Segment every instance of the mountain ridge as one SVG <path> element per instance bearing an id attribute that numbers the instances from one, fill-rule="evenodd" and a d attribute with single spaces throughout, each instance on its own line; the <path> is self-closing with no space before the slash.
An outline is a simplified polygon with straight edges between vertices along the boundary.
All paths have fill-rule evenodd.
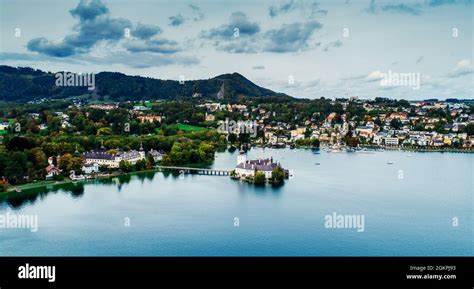
<path id="1" fill-rule="evenodd" d="M 119 72 L 102 71 L 95 75 L 95 87 L 94 91 L 89 91 L 86 86 L 55 86 L 56 73 L 64 73 L 64 70 L 54 73 L 28 67 L 16 67 L 0 65 L 0 101 L 29 101 L 41 99 L 62 99 L 71 97 L 82 96 L 103 100 L 104 99 L 116 101 L 155 100 L 174 100 L 196 96 L 208 99 L 218 99 L 218 92 L 222 99 L 235 100 L 242 97 L 290 96 L 259 86 L 240 74 L 236 72 L 223 74 L 208 79 L 188 80 L 181 81 L 160 79 L 135 75 L 129 75 Z"/>

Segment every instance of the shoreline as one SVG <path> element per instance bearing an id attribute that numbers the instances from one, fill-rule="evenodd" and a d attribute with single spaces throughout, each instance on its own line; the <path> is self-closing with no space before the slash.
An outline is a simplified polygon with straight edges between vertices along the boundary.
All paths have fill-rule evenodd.
<path id="1" fill-rule="evenodd" d="M 362 148 L 370 149 L 374 150 L 401 151 L 423 152 L 439 152 L 444 153 L 442 152 L 451 153 L 474 153 L 474 149 L 466 149 L 444 148 L 421 148 L 415 147 L 393 146 L 379 146 L 365 145 L 361 145 Z"/>
<path id="2" fill-rule="evenodd" d="M 123 173 L 114 173 L 107 175 L 96 176 L 96 178 L 74 181 L 70 179 L 61 181 L 47 180 L 28 183 L 10 187 L 5 191 L 0 193 L 0 198 L 8 198 L 17 194 L 25 193 L 32 189 L 35 189 L 50 186 L 58 186 L 73 183 L 80 183 L 97 180 L 98 179 L 104 179 L 149 172 L 162 172 L 162 169 L 154 168 L 153 169 Z M 427 149 L 403 147 L 385 147 L 379 146 L 361 145 L 362 149 L 377 151 L 408 151 L 418 153 L 459 153 L 474 153 L 474 150 L 470 149 Z M 213 162 L 208 162 L 204 163 L 179 165 L 181 166 L 200 167 L 210 166 Z M 324 151 L 324 147 L 317 148 L 300 146 L 292 149 L 293 150 L 315 150 L 313 149 Z M 266 148 L 264 147 L 256 146 L 259 148 Z M 290 149 L 289 147 L 280 149 Z M 20 188 L 20 192 L 16 190 Z"/>
<path id="3" fill-rule="evenodd" d="M 153 172 L 161 172 L 164 170 L 157 168 L 152 168 L 154 169 L 145 170 L 123 173 L 118 173 L 98 176 L 94 178 L 72 181 L 74 180 L 69 179 L 61 181 L 47 180 L 27 183 L 15 186 L 11 186 L 5 191 L 0 193 L 0 198 L 8 198 L 12 196 L 19 195 L 23 193 L 28 193 L 29 190 L 50 186 L 57 186 L 74 183 L 85 183 L 89 181 L 94 181 L 100 179 L 104 179 L 136 174 L 140 173 Z M 205 162 L 207 163 L 191 164 L 184 164 L 187 166 L 193 166 L 198 167 L 209 166 L 212 162 Z M 21 191 L 17 191 L 18 188 Z"/>

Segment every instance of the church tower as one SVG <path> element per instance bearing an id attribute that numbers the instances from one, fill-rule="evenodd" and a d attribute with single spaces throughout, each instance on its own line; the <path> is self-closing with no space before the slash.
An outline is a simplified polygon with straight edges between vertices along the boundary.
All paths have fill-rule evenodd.
<path id="1" fill-rule="evenodd" d="M 144 151 L 142 143 L 141 142 L 139 151 L 140 157 L 141 159 L 145 159 L 145 151 Z"/>
<path id="2" fill-rule="evenodd" d="M 237 165 L 239 165 L 241 163 L 245 163 L 246 161 L 246 157 L 245 152 L 241 149 L 237 158 Z"/>

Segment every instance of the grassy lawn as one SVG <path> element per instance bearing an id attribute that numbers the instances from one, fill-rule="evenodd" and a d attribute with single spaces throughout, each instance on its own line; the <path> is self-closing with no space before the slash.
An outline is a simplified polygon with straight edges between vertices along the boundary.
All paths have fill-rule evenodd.
<path id="1" fill-rule="evenodd" d="M 145 107 L 150 107 L 148 108 L 152 107 L 153 103 L 149 101 L 145 101 L 144 104 Z"/>
<path id="2" fill-rule="evenodd" d="M 174 126 L 177 130 L 188 131 L 195 131 L 208 130 L 207 128 L 190 125 L 184 124 L 178 124 Z"/>
<path id="3" fill-rule="evenodd" d="M 10 190 L 15 188 L 13 187 L 15 187 L 22 190 L 28 189 L 45 186 L 50 185 L 65 183 L 70 182 L 70 180 L 62 181 L 48 180 L 46 181 L 40 181 L 28 183 L 10 187 Z"/>
<path id="4" fill-rule="evenodd" d="M 209 130 L 208 128 L 196 126 L 185 124 L 177 124 L 169 126 L 172 128 L 179 131 L 191 132 L 196 131 L 204 131 Z M 160 128 L 156 128 L 155 130 L 157 133 L 160 132 Z"/>

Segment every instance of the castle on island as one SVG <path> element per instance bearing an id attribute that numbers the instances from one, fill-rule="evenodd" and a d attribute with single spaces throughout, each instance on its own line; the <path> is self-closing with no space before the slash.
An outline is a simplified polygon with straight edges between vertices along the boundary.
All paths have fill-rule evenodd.
<path id="1" fill-rule="evenodd" d="M 268 159 L 263 159 L 247 160 L 245 153 L 241 150 L 237 158 L 237 164 L 234 171 L 235 173 L 235 177 L 240 178 L 254 177 L 257 172 L 262 172 L 265 176 L 266 180 L 272 178 L 272 173 L 276 168 L 281 167 L 280 163 L 274 162 L 273 157 L 267 158 Z M 286 179 L 289 175 L 289 171 L 282 168 Z"/>

